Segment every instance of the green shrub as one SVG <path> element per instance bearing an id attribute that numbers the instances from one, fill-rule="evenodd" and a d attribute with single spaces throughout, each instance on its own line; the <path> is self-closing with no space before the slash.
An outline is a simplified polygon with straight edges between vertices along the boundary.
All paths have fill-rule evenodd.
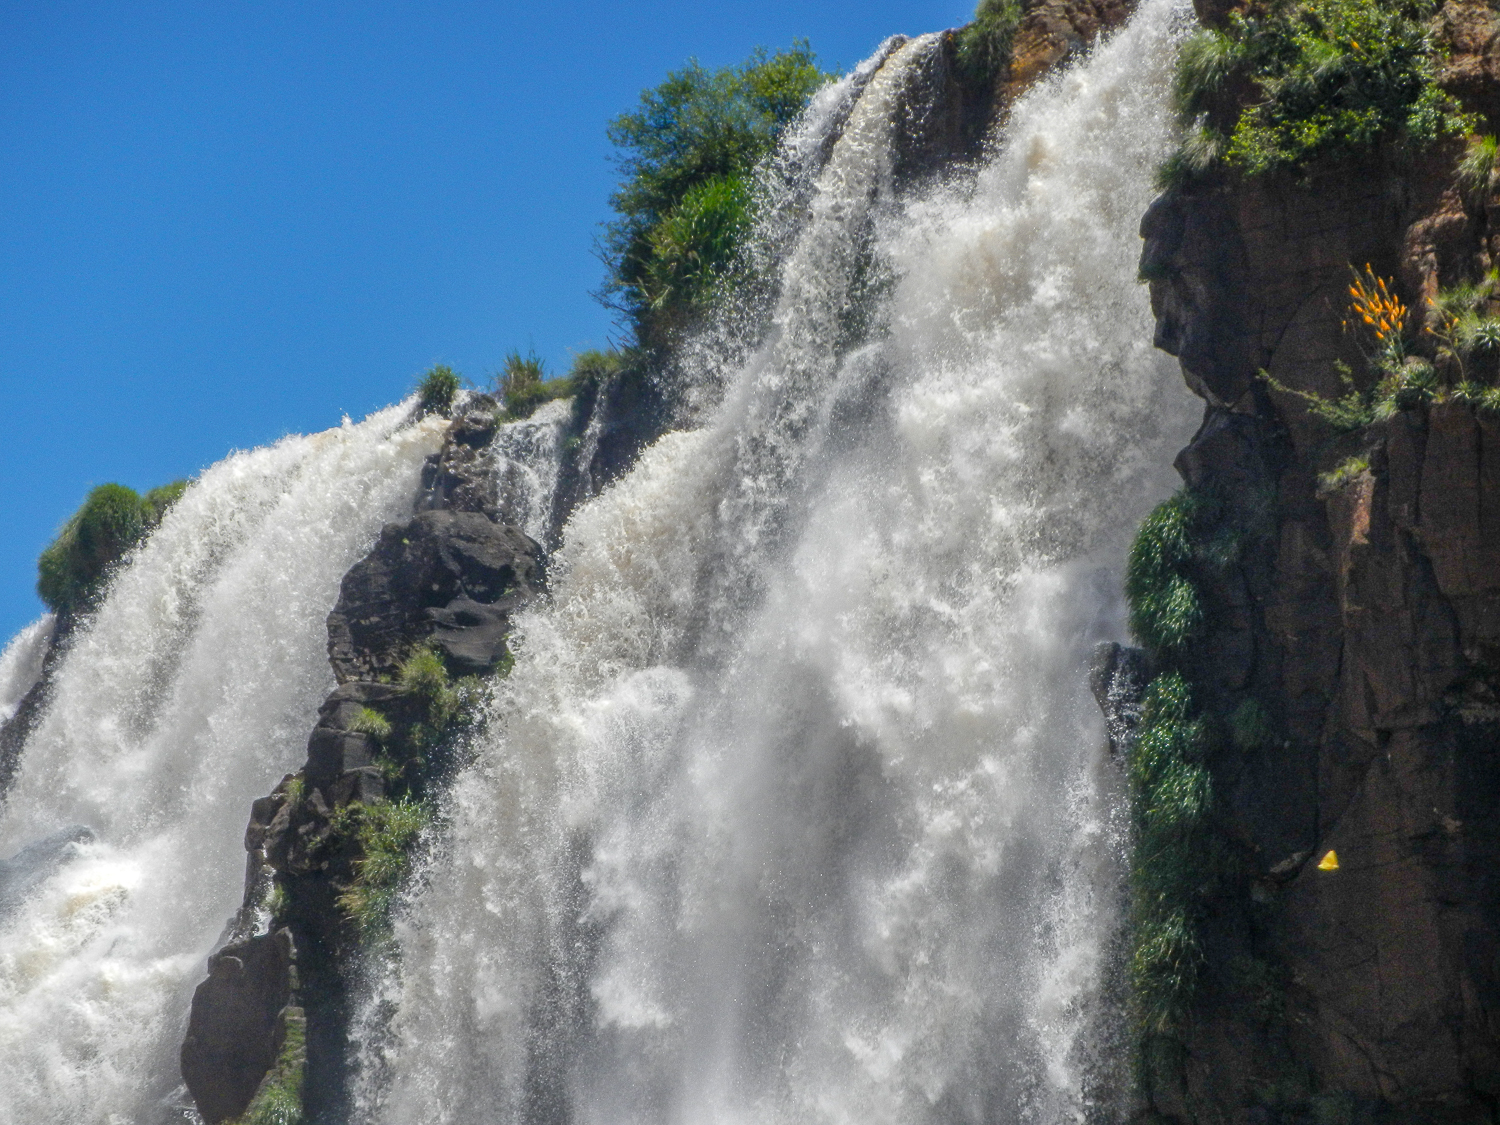
<path id="1" fill-rule="evenodd" d="M 971 22 L 958 30 L 956 37 L 956 51 L 959 68 L 974 81 L 991 82 L 1001 74 L 1010 63 L 1015 34 L 1020 24 L 1022 9 L 1018 0 L 980 0 Z"/>
<path id="2" fill-rule="evenodd" d="M 1273 741 L 1275 733 L 1274 720 L 1266 708 L 1253 698 L 1245 698 L 1230 715 L 1228 722 L 1230 740 L 1237 749 L 1246 752 L 1265 747 Z"/>
<path id="3" fill-rule="evenodd" d="M 1206 742 L 1204 722 L 1196 714 L 1187 682 L 1178 672 L 1159 675 L 1146 690 L 1139 732 L 1128 761 L 1133 820 L 1131 984 L 1138 1025 L 1143 1033 L 1164 1034 L 1178 1027 L 1192 999 L 1202 961 L 1201 925 L 1207 897 L 1214 891 L 1221 863 L 1220 844 L 1208 828 L 1213 801 L 1210 773 L 1204 761 Z"/>
<path id="4" fill-rule="evenodd" d="M 435 413 L 446 413 L 451 407 L 460 389 L 460 377 L 447 365 L 436 365 L 426 372 L 418 384 L 417 388 L 419 411 L 424 414 Z"/>
<path id="5" fill-rule="evenodd" d="M 1332 493 L 1352 482 L 1363 474 L 1369 471 L 1370 466 L 1367 456 L 1356 455 L 1347 458 L 1330 471 L 1319 475 L 1317 482 L 1317 491 L 1320 496 Z"/>
<path id="6" fill-rule="evenodd" d="M 546 402 L 573 397 L 586 389 L 623 372 L 630 366 L 632 357 L 626 351 L 589 349 L 575 356 L 568 375 L 560 378 L 546 379 L 543 362 L 533 354 L 523 357 L 514 351 L 506 359 L 504 368 L 497 379 L 497 393 L 502 402 L 502 421 L 515 421 L 527 418 Z"/>
<path id="7" fill-rule="evenodd" d="M 365 943 L 378 942 L 388 935 L 391 909 L 410 867 L 410 852 L 433 817 L 429 805 L 407 798 L 394 801 L 383 800 L 365 804 L 351 804 L 340 810 L 336 830 L 341 835 L 353 832 L 362 856 L 354 862 L 354 877 L 350 885 L 337 899 L 337 903 Z"/>
<path id="8" fill-rule="evenodd" d="M 152 516 L 150 520 L 151 524 L 159 523 L 171 506 L 175 504 L 186 490 L 190 482 L 185 479 L 180 479 L 147 491 L 142 499 L 145 505 L 151 510 Z"/>
<path id="9" fill-rule="evenodd" d="M 1457 169 L 1458 182 L 1461 189 L 1471 202 L 1478 203 L 1491 194 L 1500 182 L 1497 178 L 1497 165 L 1500 161 L 1500 146 L 1495 135 L 1487 134 L 1473 138 Z"/>
<path id="10" fill-rule="evenodd" d="M 609 201 L 618 218 L 607 226 L 598 248 L 609 272 L 600 298 L 627 316 L 642 346 L 662 345 L 679 326 L 690 321 L 716 290 L 710 281 L 732 268 L 751 222 L 746 187 L 756 166 L 771 153 L 782 130 L 801 112 L 811 94 L 832 77 L 819 70 L 807 43 L 800 41 L 773 55 L 759 48 L 742 65 L 709 71 L 694 60 L 642 95 L 638 107 L 609 123 L 608 138 L 615 147 L 622 182 Z"/>
<path id="11" fill-rule="evenodd" d="M 1130 608 L 1130 627 L 1134 635 L 1157 657 L 1180 649 L 1204 627 L 1204 608 L 1198 591 L 1189 574 L 1196 552 L 1194 541 L 1204 505 L 1203 499 L 1186 488 L 1151 512 L 1137 533 L 1127 560 L 1125 589 Z"/>
<path id="12" fill-rule="evenodd" d="M 671 311 L 698 308 L 710 301 L 734 280 L 737 251 L 752 226 L 750 188 L 744 175 L 718 175 L 691 186 L 680 201 L 652 227 L 646 238 L 651 252 L 637 283 L 639 297 L 653 312 L 664 316 Z"/>
<path id="13" fill-rule="evenodd" d="M 1388 141 L 1407 148 L 1423 148 L 1444 136 L 1461 134 L 1470 124 L 1455 102 L 1435 85 L 1435 47 L 1425 21 L 1429 5 L 1392 0 L 1284 0 L 1256 18 L 1233 13 L 1224 29 L 1202 29 L 1182 47 L 1174 87 L 1175 108 L 1183 125 L 1213 137 L 1196 139 L 1197 156 L 1179 153 L 1163 171 L 1163 180 L 1206 171 L 1221 159 L 1253 176 L 1284 169 L 1305 171 L 1318 162 L 1364 156 Z"/>
<path id="14" fill-rule="evenodd" d="M 37 594 L 57 614 L 71 614 L 88 607 L 108 571 L 154 527 L 187 486 L 187 481 L 177 481 L 150 491 L 144 498 L 127 486 L 112 483 L 96 486 L 38 559 Z"/>

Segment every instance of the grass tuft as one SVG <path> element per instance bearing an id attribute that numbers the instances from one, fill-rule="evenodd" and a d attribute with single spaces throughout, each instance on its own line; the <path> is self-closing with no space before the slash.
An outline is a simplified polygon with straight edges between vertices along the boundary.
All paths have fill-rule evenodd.
<path id="1" fill-rule="evenodd" d="M 450 410 L 460 389 L 460 376 L 446 365 L 436 365 L 424 374 L 417 387 L 419 409 L 422 414 L 445 413 Z"/>

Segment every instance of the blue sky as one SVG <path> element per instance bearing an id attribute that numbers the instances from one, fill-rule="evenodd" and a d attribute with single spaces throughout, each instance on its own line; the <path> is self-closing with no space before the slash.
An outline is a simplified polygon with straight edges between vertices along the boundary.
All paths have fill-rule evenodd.
<path id="1" fill-rule="evenodd" d="M 322 429 L 400 398 L 431 363 L 446 362 L 478 382 L 495 370 L 509 349 L 534 347 L 555 370 L 575 351 L 609 342 L 611 317 L 589 297 L 602 275 L 590 248 L 614 181 L 604 125 L 691 55 L 714 67 L 806 36 L 825 66 L 849 68 L 892 32 L 919 33 L 964 23 L 973 7 L 963 0 L 872 0 L 863 4 L 551 3 L 259 3 L 0 2 L 0 393 L 7 437 L 0 444 L 0 637 L 9 636 L 41 611 L 33 593 L 35 557 L 93 484 L 115 480 L 143 490 L 284 434 Z"/>

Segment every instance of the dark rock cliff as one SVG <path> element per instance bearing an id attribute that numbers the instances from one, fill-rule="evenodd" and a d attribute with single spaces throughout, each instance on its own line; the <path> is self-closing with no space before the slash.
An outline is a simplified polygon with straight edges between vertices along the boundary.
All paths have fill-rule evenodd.
<path id="1" fill-rule="evenodd" d="M 1208 713 L 1228 716 L 1251 700 L 1267 714 L 1273 737 L 1223 742 L 1209 756 L 1220 826 L 1241 867 L 1205 925 L 1203 976 L 1189 1016 L 1146 1068 L 1143 1112 L 1183 1122 L 1360 1121 L 1494 1121 L 1500 1100 L 1500 416 L 1439 392 L 1348 433 L 1336 433 L 1296 392 L 1342 396 L 1339 361 L 1362 372 L 1359 342 L 1347 329 L 1351 267 L 1372 266 L 1420 314 L 1441 289 L 1476 280 L 1500 262 L 1500 196 L 1461 193 L 1454 174 L 1463 145 L 1454 141 L 1414 161 L 1372 160 L 1323 170 L 1310 179 L 1224 176 L 1162 196 L 1143 219 L 1142 275 L 1149 279 L 1158 346 L 1178 357 L 1188 385 L 1207 402 L 1203 426 L 1176 463 L 1189 488 L 1223 498 L 1249 536 L 1235 563 L 1203 573 L 1209 625 L 1186 660 Z M 1498 18 L 1485 5 L 1448 3 L 1438 17 L 1452 51 L 1441 80 L 1482 115 L 1500 107 Z"/>

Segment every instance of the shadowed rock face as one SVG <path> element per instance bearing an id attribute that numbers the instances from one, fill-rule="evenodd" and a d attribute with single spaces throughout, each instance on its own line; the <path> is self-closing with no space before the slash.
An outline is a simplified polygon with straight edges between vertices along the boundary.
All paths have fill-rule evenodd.
<path id="1" fill-rule="evenodd" d="M 1306 183 L 1228 179 L 1156 201 L 1142 223 L 1142 275 L 1150 279 L 1157 345 L 1178 356 L 1187 384 L 1208 402 L 1203 428 L 1176 461 L 1184 480 L 1247 509 L 1260 503 L 1267 530 L 1254 549 L 1208 582 L 1212 626 L 1193 659 L 1192 676 L 1207 705 L 1223 715 L 1250 697 L 1273 713 L 1279 737 L 1254 751 L 1218 748 L 1210 762 L 1224 827 L 1252 869 L 1242 902 L 1209 922 L 1204 986 L 1183 1038 L 1181 1080 L 1148 1091 L 1152 1110 L 1184 1123 L 1307 1120 L 1309 1095 L 1355 1120 L 1489 1121 L 1500 1096 L 1500 548 L 1500 420 L 1458 402 L 1414 407 L 1353 434 L 1338 436 L 1293 396 L 1267 388 L 1259 368 L 1288 387 L 1333 398 L 1343 392 L 1335 362 L 1365 370 L 1357 340 L 1343 329 L 1351 264 L 1394 280 L 1409 307 L 1500 264 L 1500 198 L 1466 202 L 1452 184 L 1457 150 L 1439 150 L 1413 166 L 1346 168 Z M 1495 100 L 1492 12 L 1450 2 L 1440 20 L 1469 34 L 1478 23 L 1492 29 L 1475 53 L 1459 50 L 1447 64 L 1484 106 Z M 1237 981 L 1234 966 L 1252 958 L 1276 968 L 1281 990 L 1269 1007 Z M 1366 465 L 1333 487 L 1318 478 L 1353 457 Z M 1301 1088 L 1301 1108 L 1277 1107 L 1275 1089 Z M 1322 872 L 1315 863 L 1334 848 L 1340 869 Z"/>
<path id="2" fill-rule="evenodd" d="M 467 672 L 487 672 L 503 657 L 511 613 L 543 588 L 543 556 L 541 547 L 517 529 L 497 522 L 482 512 L 423 511 L 406 523 L 386 525 L 373 551 L 344 577 L 339 602 L 328 618 L 330 660 L 340 681 L 372 680 L 393 674 L 414 645 L 426 640 L 441 652 L 455 669 Z"/>
<path id="3" fill-rule="evenodd" d="M 292 997 L 292 941 L 287 929 L 226 945 L 209 959 L 209 977 L 195 989 L 188 1030 L 180 1053 L 181 1073 L 206 1125 L 215 1125 L 242 1115 L 277 1058 L 282 1011 Z"/>

